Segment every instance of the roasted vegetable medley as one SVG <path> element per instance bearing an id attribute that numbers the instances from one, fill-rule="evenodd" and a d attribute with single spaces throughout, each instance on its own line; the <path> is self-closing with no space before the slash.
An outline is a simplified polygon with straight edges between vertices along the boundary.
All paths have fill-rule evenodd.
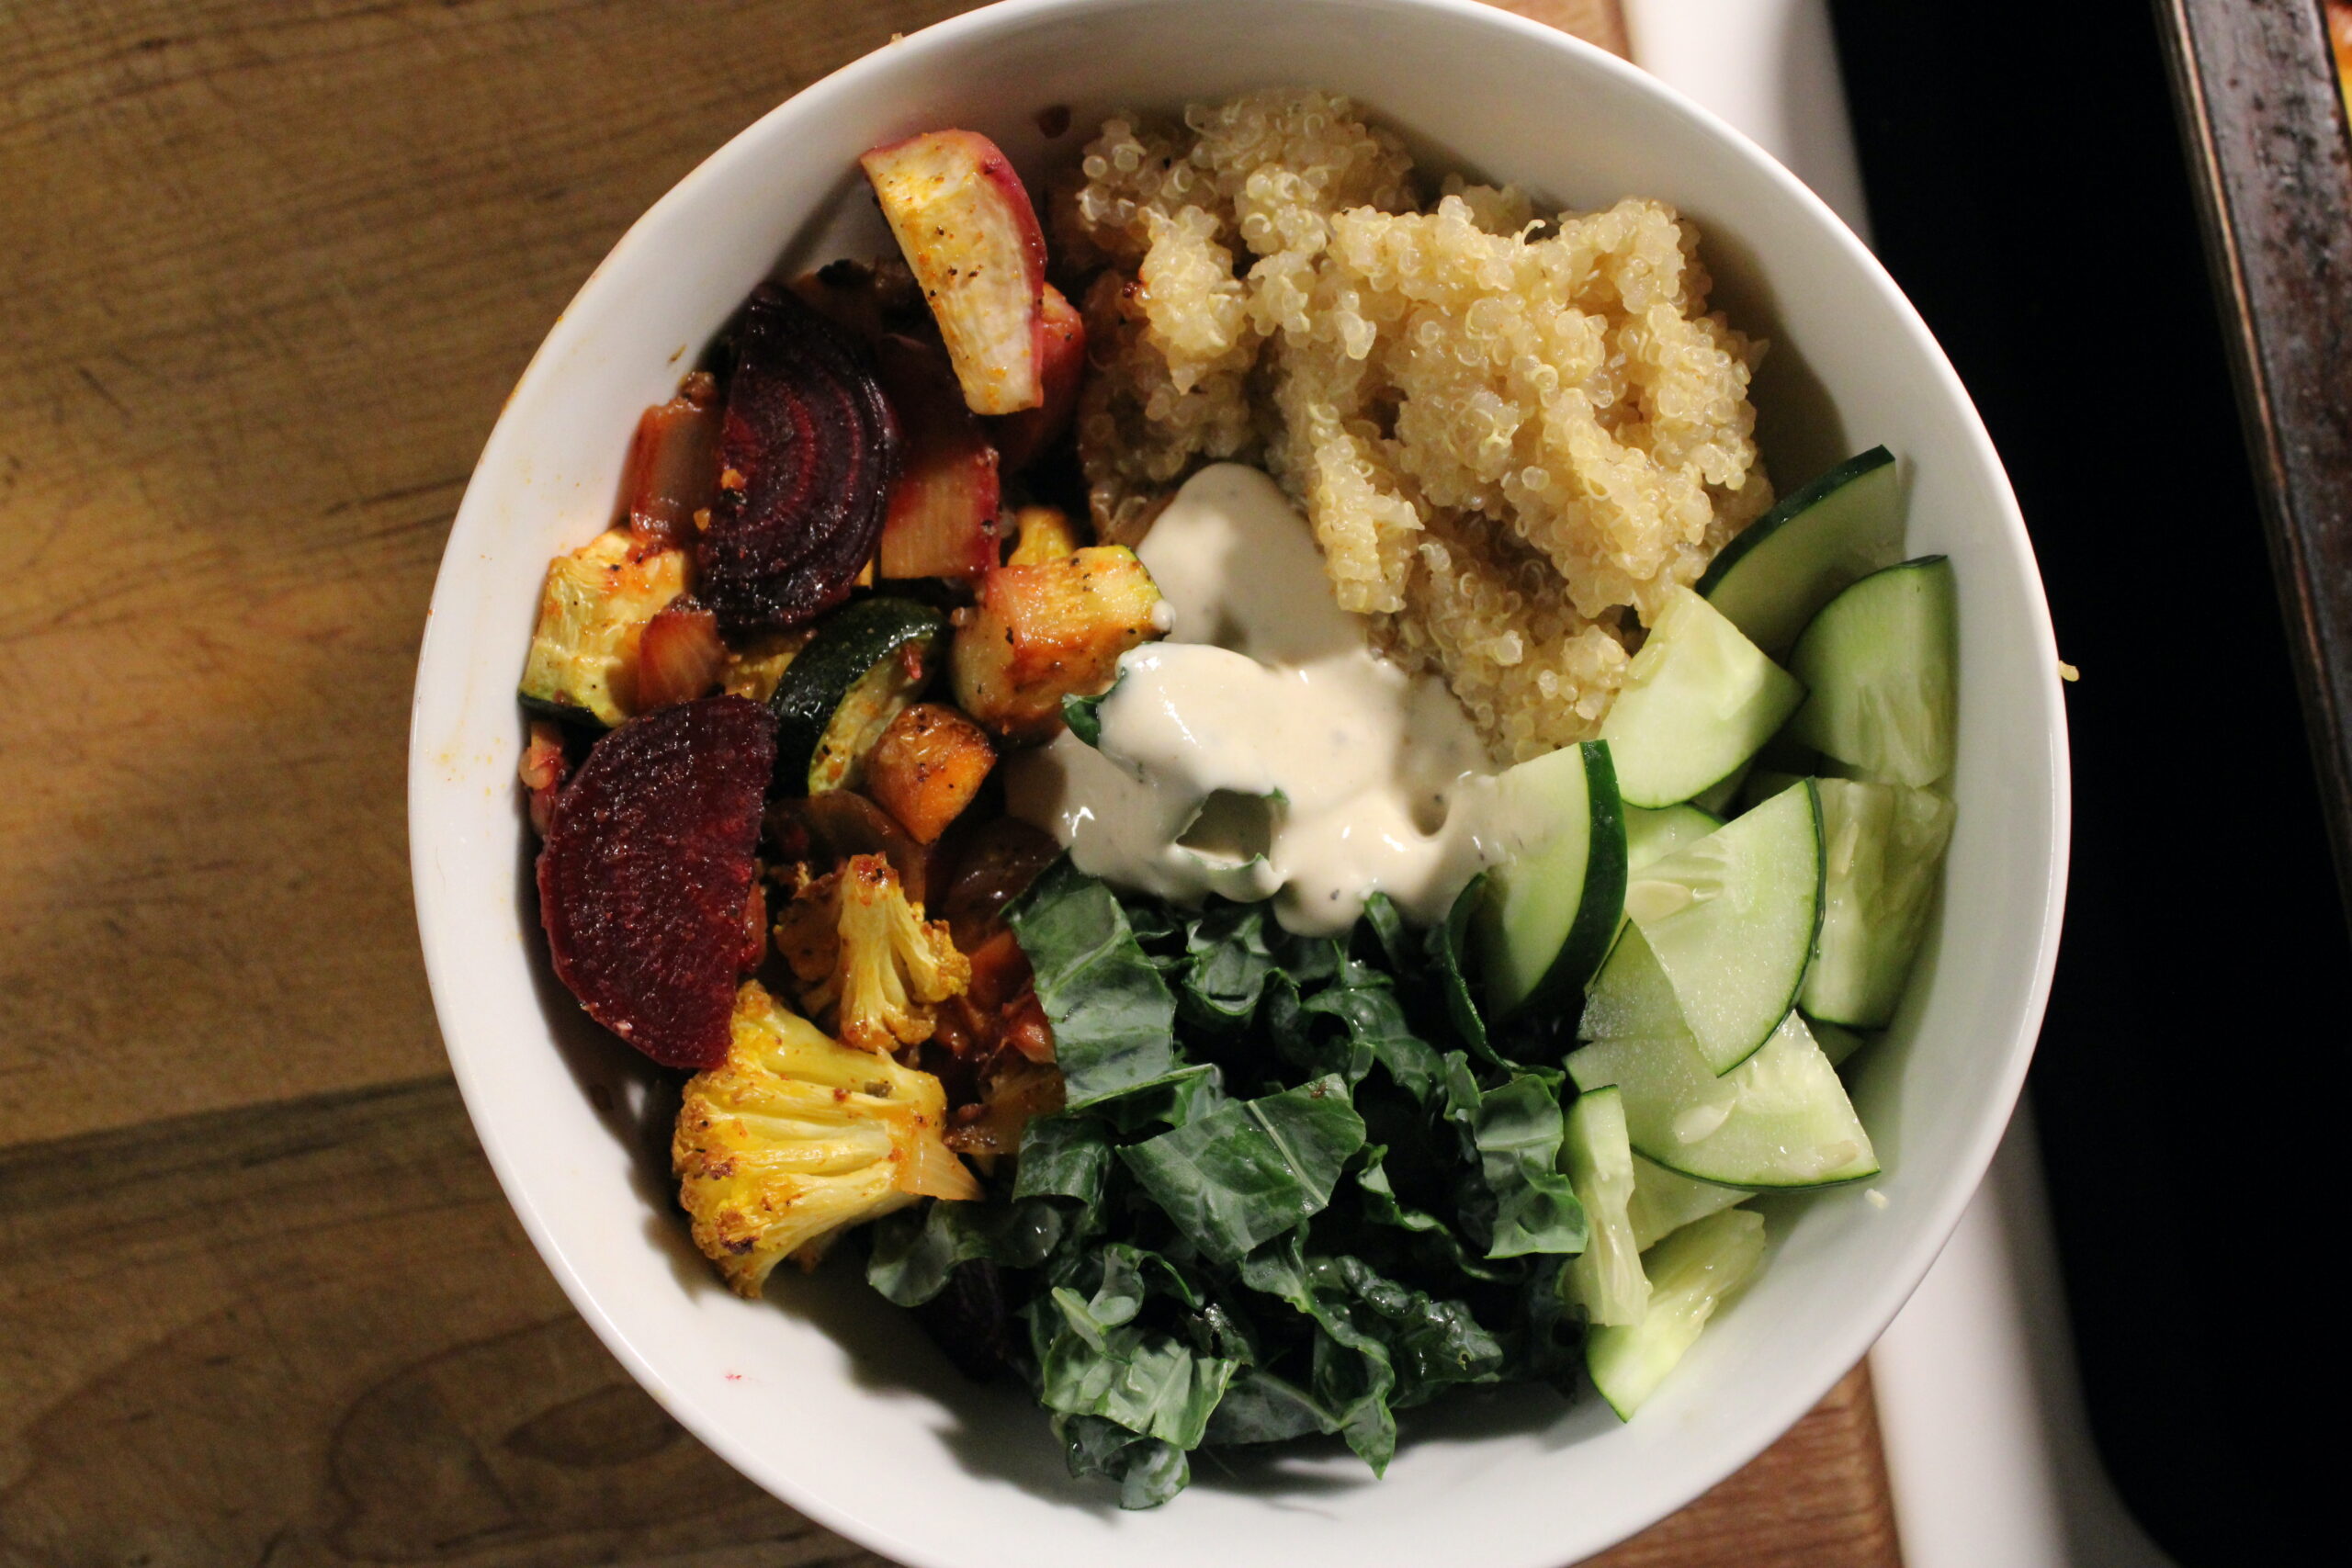
<path id="1" fill-rule="evenodd" d="M 1305 469 L 1216 479 L 1214 443 L 1136 465 L 1098 446 L 1183 415 L 1185 344 L 1141 329 L 1170 258 L 1208 261 L 1183 287 L 1239 303 L 1249 261 L 1203 239 L 1215 223 L 1098 212 L 1068 183 L 1073 243 L 1053 257 L 1022 180 L 986 137 L 946 130 L 873 151 L 862 163 L 899 250 L 759 287 L 631 443 L 614 527 L 551 564 L 520 688 L 541 918 L 555 974 L 597 1022 L 684 1079 L 672 1156 L 692 1237 L 733 1290 L 756 1299 L 781 1261 L 811 1268 L 853 1232 L 880 1312 L 905 1309 L 972 1376 L 1025 1382 L 1080 1475 L 1106 1477 L 1128 1507 L 1167 1501 L 1201 1448 L 1335 1436 L 1378 1472 L 1398 1449 L 1400 1415 L 1458 1386 L 1588 1381 L 1628 1417 L 1759 1264 L 1767 1241 L 1748 1193 L 1864 1181 L 1880 1168 L 1836 1066 L 1900 1008 L 1951 827 L 1953 580 L 1941 557 L 1900 562 L 1901 498 L 1892 457 L 1867 453 L 1774 507 L 1751 448 L 1716 497 L 1690 479 L 1690 539 L 1645 590 L 1645 619 L 1606 609 L 1607 679 L 1532 731 L 1473 726 L 1462 671 L 1353 613 L 1320 521 L 1335 502 Z M 1238 784 L 1280 737 L 1203 723 L 1250 689 L 1269 731 L 1316 727 L 1324 701 L 1396 716 L 1401 761 L 1366 775 L 1401 803 L 1375 831 L 1306 770 Z M 1281 837 L 1318 812 L 1331 840 L 1426 838 L 1410 890 L 1374 869 L 1309 906 Z M 1424 543 L 1409 570 L 1439 580 L 1518 550 L 1494 521 L 1405 497 L 1398 517 L 1437 540 L 1485 529 L 1477 556 Z M 1119 850 L 1174 878 L 1126 877 L 1098 831 L 1140 800 L 1166 817 L 1160 839 Z M 1750 344 L 1711 317 L 1693 342 L 1742 389 Z M 1228 605 L 1176 554 L 1193 538 L 1228 541 Z M 1618 466 L 1657 435 L 1583 404 Z M 1363 199 L 1411 212 L 1399 143 Z M 1266 113 L 1321 128 L 1343 100 L 1274 96 Z M 1306 564 L 1313 606 L 1270 593 L 1279 550 Z M 1137 400 L 1139 354 L 1176 378 L 1175 400 Z M 1006 782 L 1061 779 L 1057 805 L 1023 807 Z M 1468 186 L 1479 212 L 1515 218 L 1526 197 Z M 1111 361 L 1089 361 L 1097 310 L 1124 334 Z M 1623 231 L 1646 246 L 1673 214 L 1648 203 Z M 1256 186 L 1216 197 L 1241 233 Z M 1355 769 L 1370 729 L 1323 741 Z M 1088 166 L 1135 141 L 1114 120 Z M 1462 194 L 1430 221 L 1469 222 Z"/>

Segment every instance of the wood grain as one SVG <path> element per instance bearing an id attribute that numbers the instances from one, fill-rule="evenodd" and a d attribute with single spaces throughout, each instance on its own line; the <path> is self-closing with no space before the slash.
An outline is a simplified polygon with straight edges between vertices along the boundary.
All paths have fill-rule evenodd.
<path id="1" fill-rule="evenodd" d="M 406 709 L 425 601 L 458 497 L 503 395 L 566 299 L 631 220 L 705 154 L 801 84 L 959 6 L 953 0 L 786 5 L 756 0 L 675 7 L 571 0 L 337 0 L 255 6 L 245 0 L 11 0 L 0 35 L 0 257 L 10 351 L 0 361 L 0 521 L 15 544 L 0 585 L 0 1144 L 419 1075 L 440 1066 L 408 904 L 402 778 Z"/>
<path id="2" fill-rule="evenodd" d="M 637 213 L 712 148 L 796 87 L 960 0 L 705 0 L 657 7 L 615 0 L 11 0 L 0 26 L 0 259 L 8 300 L 0 375 L 0 523 L 18 546 L 0 592 L 0 921 L 12 938 L 0 965 L 0 1568 L 188 1564 L 879 1564 L 757 1491 L 676 1427 L 598 1346 L 526 1247 L 447 1083 L 415 953 L 403 855 L 403 715 L 424 602 L 458 493 L 504 391 L 570 293 Z M 1701 1503 L 1603 1560 L 1627 1565 L 1892 1563 L 1892 1534 L 1866 1392 L 1856 1376 L 1773 1450 Z M 1612 0 L 1516 0 L 1511 7 L 1623 50 Z"/>
<path id="3" fill-rule="evenodd" d="M 1618 0 L 1487 0 L 1491 4 L 1571 33 L 1623 56 L 1629 55 L 1626 33 Z"/>
<path id="4" fill-rule="evenodd" d="M 878 1562 L 760 1493 L 675 1426 L 599 1346 L 531 1254 L 476 1146 L 452 1087 L 435 1081 L 191 1118 L 0 1154 L 0 1568 L 112 1563 L 297 1565 L 416 1561 L 473 1568 L 549 1568 L 594 1561 L 647 1566 Z M 1699 1503 L 1597 1561 L 1615 1568 L 1890 1568 L 1896 1557 L 1867 1386 L 1859 1371 L 1776 1447 Z"/>
<path id="5" fill-rule="evenodd" d="M 1772 1448 L 1690 1506 L 1590 1562 L 1604 1568 L 1899 1568 L 1900 1553 L 1866 1362 L 1858 1368 Z"/>
<path id="6" fill-rule="evenodd" d="M 775 1504 L 677 1428 L 605 1353 L 533 1257 L 476 1147 L 452 1087 L 438 1082 L 212 1115 L 0 1156 L 0 1565 L 433 1562 L 494 1568 L 524 1564 L 878 1562 Z"/>

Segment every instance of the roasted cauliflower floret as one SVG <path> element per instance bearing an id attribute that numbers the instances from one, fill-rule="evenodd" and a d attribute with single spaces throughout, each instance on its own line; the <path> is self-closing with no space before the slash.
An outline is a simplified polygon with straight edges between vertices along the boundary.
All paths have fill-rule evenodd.
<path id="1" fill-rule="evenodd" d="M 628 532 L 615 529 L 551 563 L 519 691 L 526 703 L 543 711 L 581 711 L 610 728 L 636 712 L 635 686 L 639 644 L 651 617 L 684 592 L 687 557 L 680 550 L 662 550 L 640 555 Z"/>
<path id="2" fill-rule="evenodd" d="M 738 1294 L 756 1298 L 777 1262 L 788 1256 L 811 1265 L 833 1235 L 927 1196 L 956 1200 L 978 1199 L 978 1183 L 944 1141 L 947 1103 L 939 1080 L 889 1058 L 841 1044 L 780 1005 L 755 981 L 739 991 L 727 1060 L 688 1081 L 673 1134 L 673 1159 L 695 1241 Z"/>
<path id="3" fill-rule="evenodd" d="M 880 854 L 854 855 L 841 870 L 804 886 L 775 928 L 776 943 L 802 986 L 802 1004 L 813 1013 L 837 1012 L 836 1032 L 843 1042 L 877 1054 L 923 1042 L 934 1032 L 934 1005 L 962 992 L 970 979 L 970 963 L 953 944 L 945 921 L 925 921 L 922 909 L 907 898 L 888 859 Z"/>

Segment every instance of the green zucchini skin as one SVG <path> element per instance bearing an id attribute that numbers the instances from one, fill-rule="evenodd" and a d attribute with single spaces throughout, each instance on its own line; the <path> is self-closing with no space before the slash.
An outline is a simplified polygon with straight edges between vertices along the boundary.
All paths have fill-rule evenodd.
<path id="1" fill-rule="evenodd" d="M 814 638 L 785 671 L 769 703 L 777 721 L 777 756 L 771 795 L 801 796 L 853 784 L 865 754 L 895 716 L 916 699 L 941 660 L 948 624 L 940 610 L 909 599 L 877 595 L 854 601 L 822 620 Z M 906 674 L 909 645 L 918 645 L 915 677 Z"/>
<path id="2" fill-rule="evenodd" d="M 550 720 L 570 728 L 600 734 L 608 727 L 586 707 L 523 691 L 518 693 L 518 703 L 525 714 L 531 718 Z"/>

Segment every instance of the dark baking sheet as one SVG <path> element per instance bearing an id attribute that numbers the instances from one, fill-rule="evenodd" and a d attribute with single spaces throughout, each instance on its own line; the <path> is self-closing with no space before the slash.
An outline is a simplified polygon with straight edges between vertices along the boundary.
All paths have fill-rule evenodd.
<path id="1" fill-rule="evenodd" d="M 2075 786 L 2075 853 L 2064 948 L 2032 1085 L 2082 1371 L 2101 1453 L 2128 1505 L 2185 1568 L 2275 1559 L 2321 1538 L 2312 1400 L 2335 1361 L 2333 1304 L 2316 1282 L 2333 1269 L 2335 1121 L 2352 985 L 2329 832 L 2347 822 L 2346 735 L 2334 683 L 2352 655 L 2352 508 L 2343 426 L 2352 361 L 2342 333 L 2352 200 L 2315 0 L 1989 0 L 1966 7 L 1840 0 L 1833 7 L 1880 253 L 1930 321 L 1979 403 L 2014 479 L 2048 583 L 2061 653 L 2083 672 L 2069 696 Z M 2188 22 L 2201 55 L 2205 90 L 2177 107 L 2165 41 Z"/>

